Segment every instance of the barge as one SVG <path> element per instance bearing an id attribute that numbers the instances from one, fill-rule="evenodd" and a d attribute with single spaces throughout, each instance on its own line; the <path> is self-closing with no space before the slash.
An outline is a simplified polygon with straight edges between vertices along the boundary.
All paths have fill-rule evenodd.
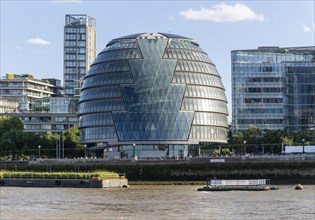
<path id="1" fill-rule="evenodd" d="M 209 179 L 207 179 L 207 185 L 197 189 L 199 191 L 251 191 L 262 191 L 275 190 L 279 188 L 270 185 L 270 180 L 268 179 L 257 179 L 239 180 L 235 180 L 215 179 L 211 179 L 209 185 Z"/>
<path id="2" fill-rule="evenodd" d="M 58 187 L 81 188 L 101 188 L 124 187 L 128 187 L 128 181 L 125 177 L 125 175 L 120 175 L 115 173 L 107 172 L 81 173 L 70 172 L 66 173 L 58 172 L 60 173 L 50 173 L 46 172 L 42 173 L 38 172 L 0 172 L 0 187 L 38 187 Z"/>

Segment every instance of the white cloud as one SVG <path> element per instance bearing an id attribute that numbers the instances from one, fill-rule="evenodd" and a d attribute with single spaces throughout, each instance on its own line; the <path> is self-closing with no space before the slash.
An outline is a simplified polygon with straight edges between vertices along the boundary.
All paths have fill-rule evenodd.
<path id="1" fill-rule="evenodd" d="M 241 3 L 237 3 L 234 5 L 230 5 L 223 3 L 221 3 L 210 8 L 210 9 L 202 7 L 200 10 L 197 10 L 189 9 L 185 11 L 181 11 L 179 14 L 183 16 L 187 19 L 194 20 L 199 20 L 203 21 L 204 20 L 208 21 L 221 22 L 229 22 L 252 21 L 260 21 L 260 22 L 264 21 L 264 15 L 259 15 L 254 12 L 247 6 Z"/>
<path id="2" fill-rule="evenodd" d="M 308 25 L 302 24 L 303 30 L 305 32 L 310 32 L 315 31 L 315 23 L 311 25 Z"/>
<path id="3" fill-rule="evenodd" d="M 19 50 L 23 49 L 18 45 L 17 45 L 14 47 L 18 50 Z"/>
<path id="4" fill-rule="evenodd" d="M 37 45 L 48 45 L 51 43 L 43 39 L 39 38 L 32 38 L 28 40 L 27 39 L 27 43 Z"/>
<path id="5" fill-rule="evenodd" d="M 169 16 L 169 20 L 174 20 L 175 18 L 173 16 L 169 15 L 168 18 Z"/>

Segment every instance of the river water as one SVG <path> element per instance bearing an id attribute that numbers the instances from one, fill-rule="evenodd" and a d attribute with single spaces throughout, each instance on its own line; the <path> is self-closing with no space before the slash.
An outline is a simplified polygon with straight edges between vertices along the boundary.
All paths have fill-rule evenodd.
<path id="1" fill-rule="evenodd" d="M 198 192 L 196 189 L 202 186 L 190 185 L 133 185 L 129 188 L 101 189 L 46 188 L 0 187 L 0 219 L 52 219 L 56 220 L 61 219 L 136 219 L 147 219 L 151 220 L 158 219 L 236 219 L 256 219 L 260 220 L 267 219 L 306 219 L 315 220 L 315 185 L 305 185 L 304 190 L 296 191 L 293 185 L 281 186 L 279 190 L 254 192 L 250 191 L 206 192 Z"/>

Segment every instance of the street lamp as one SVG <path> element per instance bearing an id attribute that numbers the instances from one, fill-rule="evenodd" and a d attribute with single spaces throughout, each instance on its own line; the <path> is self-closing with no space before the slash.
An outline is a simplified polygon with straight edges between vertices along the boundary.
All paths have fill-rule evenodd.
<path id="1" fill-rule="evenodd" d="M 244 152 L 246 156 L 246 141 L 245 140 L 243 141 L 244 145 Z"/>
<path id="2" fill-rule="evenodd" d="M 84 147 L 84 158 L 86 158 L 86 151 L 87 145 L 83 145 Z"/>
<path id="3" fill-rule="evenodd" d="M 135 157 L 135 148 L 136 144 L 134 142 L 133 144 L 133 157 Z"/>
<path id="4" fill-rule="evenodd" d="M 39 152 L 38 153 L 39 155 L 39 159 L 40 157 L 40 152 L 41 146 L 39 144 L 38 149 Z"/>
<path id="5" fill-rule="evenodd" d="M 227 136 L 227 147 L 232 155 L 233 152 L 233 147 L 230 147 L 229 144 L 229 138 Z"/>
<path id="6" fill-rule="evenodd" d="M 302 153 L 305 153 L 304 147 L 305 139 L 302 139 L 303 151 Z"/>

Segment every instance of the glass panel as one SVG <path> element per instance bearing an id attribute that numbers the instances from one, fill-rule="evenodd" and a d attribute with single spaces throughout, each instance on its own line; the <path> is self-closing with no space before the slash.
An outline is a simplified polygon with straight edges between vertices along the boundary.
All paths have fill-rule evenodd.
<path id="1" fill-rule="evenodd" d="M 177 112 L 163 113 L 159 112 L 155 113 L 150 113 L 142 112 L 144 113 L 135 112 L 137 113 L 127 112 L 114 112 L 113 115 L 116 127 L 118 134 L 120 140 L 188 140 L 188 137 L 193 116 L 193 112 Z"/>
<path id="2" fill-rule="evenodd" d="M 101 63 L 96 64 L 91 66 L 87 74 L 87 76 L 101 73 L 114 72 L 119 72 L 130 71 L 128 61 L 126 60 L 120 60 L 118 61 L 112 61 Z"/>
<path id="3" fill-rule="evenodd" d="M 207 63 L 192 61 L 183 60 L 179 60 L 176 67 L 176 71 L 182 71 L 197 72 L 208 73 L 214 75 L 219 76 L 219 74 L 216 69 L 214 65 Z"/>
<path id="4" fill-rule="evenodd" d="M 215 87 L 198 86 L 192 85 L 187 85 L 185 95 L 185 97 L 196 97 L 214 99 L 223 100 L 227 102 L 227 97 L 226 99 L 225 91 L 222 89 Z"/>
<path id="5" fill-rule="evenodd" d="M 176 63 L 176 61 L 174 60 L 131 60 L 129 61 L 131 70 L 136 84 L 141 85 L 139 84 L 149 85 L 154 84 L 152 85 L 160 84 L 165 85 L 170 84 L 172 79 Z"/>
<path id="6" fill-rule="evenodd" d="M 106 51 L 98 55 L 96 59 L 93 61 L 92 65 L 103 62 L 113 60 L 132 59 L 137 59 L 142 58 L 142 55 L 139 49 L 127 49 L 123 50 L 116 50 Z"/>
<path id="7" fill-rule="evenodd" d="M 80 101 L 96 99 L 110 98 L 121 97 L 120 85 L 114 85 L 112 86 L 94 87 L 82 90 L 81 92 Z"/>
<path id="8" fill-rule="evenodd" d="M 137 41 L 138 43 L 144 58 L 145 59 L 162 59 L 163 53 L 164 55 L 165 48 L 167 44 L 168 40 L 166 39 L 138 39 Z"/>
<path id="9" fill-rule="evenodd" d="M 224 87 L 221 78 L 213 75 L 199 73 L 179 72 L 175 72 L 173 80 L 173 83 L 193 84 L 201 85 L 205 85 L 209 86 L 218 87 L 224 89 Z"/>
<path id="10" fill-rule="evenodd" d="M 227 115 L 215 113 L 196 112 L 195 112 L 193 123 L 193 125 L 213 125 L 217 126 L 228 127 Z"/>
<path id="11" fill-rule="evenodd" d="M 95 75 L 90 76 L 85 79 L 83 85 L 83 89 L 90 87 L 96 86 L 100 86 L 114 84 L 129 84 L 134 82 L 133 79 L 133 78 L 130 72 L 118 72 L 114 73 L 107 73 Z"/>
<path id="12" fill-rule="evenodd" d="M 113 125 L 112 113 L 101 113 L 99 114 L 94 114 L 84 115 L 80 117 L 80 127 L 92 126 L 109 125 Z"/>
<path id="13" fill-rule="evenodd" d="M 79 112 L 81 114 L 93 112 L 97 112 L 114 111 L 121 111 L 125 110 L 125 107 L 122 99 L 117 98 L 113 98 L 111 99 L 101 100 L 82 102 L 84 103 L 80 103 L 80 107 Z"/>
<path id="14" fill-rule="evenodd" d="M 226 103 L 222 101 L 212 100 L 203 99 L 189 98 L 184 98 L 181 110 L 194 111 L 199 111 L 216 112 L 223 113 L 227 115 L 228 115 L 228 112 Z"/>
<path id="15" fill-rule="evenodd" d="M 88 140 L 107 139 L 117 139 L 116 131 L 115 130 L 113 126 L 107 126 L 105 127 L 100 127 L 88 128 L 84 128 L 80 129 L 80 137 L 82 141 Z"/>

